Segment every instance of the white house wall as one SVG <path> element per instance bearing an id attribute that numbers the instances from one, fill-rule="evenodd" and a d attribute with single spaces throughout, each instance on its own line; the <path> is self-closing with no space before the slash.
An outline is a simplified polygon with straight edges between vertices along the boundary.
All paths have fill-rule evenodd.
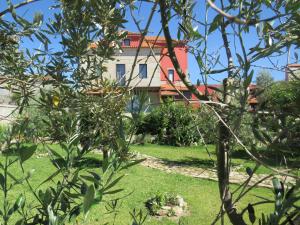
<path id="1" fill-rule="evenodd" d="M 161 49 L 154 49 L 156 60 L 151 56 L 151 50 L 147 48 L 141 48 L 137 59 L 137 63 L 134 69 L 132 77 L 129 86 L 134 87 L 160 87 L 161 83 L 160 76 L 160 69 L 157 64 L 156 59 L 159 63 Z M 107 71 L 102 76 L 111 80 L 116 80 L 116 64 L 125 64 L 125 72 L 126 82 L 130 81 L 130 74 L 136 53 L 137 48 L 125 48 L 122 53 L 116 53 L 114 57 L 115 60 L 106 62 L 104 65 L 107 67 Z M 139 64 L 147 64 L 147 78 L 143 79 L 139 78 Z"/>

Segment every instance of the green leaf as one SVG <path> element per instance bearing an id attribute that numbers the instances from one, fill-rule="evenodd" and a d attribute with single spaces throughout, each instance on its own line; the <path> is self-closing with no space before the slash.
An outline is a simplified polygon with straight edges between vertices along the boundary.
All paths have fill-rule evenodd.
<path id="1" fill-rule="evenodd" d="M 244 65 L 244 61 L 241 55 L 237 53 L 238 54 L 236 54 L 240 65 L 243 66 Z"/>
<path id="2" fill-rule="evenodd" d="M 51 180 L 61 172 L 61 170 L 59 169 L 56 171 L 46 179 L 42 182 L 38 185 L 40 186 L 47 182 Z"/>
<path id="3" fill-rule="evenodd" d="M 98 181 L 102 180 L 101 179 L 101 177 L 96 173 L 92 171 L 89 171 L 87 172 L 94 176 L 94 178 Z"/>
<path id="4" fill-rule="evenodd" d="M 251 222 L 253 225 L 256 219 L 255 212 L 255 211 L 252 205 L 252 204 L 249 203 L 247 208 L 250 222 Z"/>
<path id="5" fill-rule="evenodd" d="M 14 224 L 17 225 L 24 225 L 24 219 L 21 219 L 19 220 Z"/>
<path id="6" fill-rule="evenodd" d="M 127 164 L 121 168 L 121 170 L 129 168 L 135 165 L 139 164 L 144 161 L 146 160 L 144 159 L 139 159 L 141 160 L 136 160 Z"/>
<path id="7" fill-rule="evenodd" d="M 249 167 L 246 168 L 246 173 L 250 176 L 254 175 L 253 174 L 253 170 Z"/>
<path id="8" fill-rule="evenodd" d="M 98 181 L 94 176 L 80 175 L 81 178 L 86 180 L 87 181 L 93 182 L 94 183 L 98 183 Z"/>
<path id="9" fill-rule="evenodd" d="M 48 210 L 49 220 L 49 225 L 56 225 L 57 223 L 57 216 L 55 216 L 53 211 L 51 205 L 48 205 L 47 210 Z"/>
<path id="10" fill-rule="evenodd" d="M 252 70 L 249 75 L 248 75 L 244 81 L 244 88 L 246 88 L 251 84 L 254 73 L 254 70 Z"/>
<path id="11" fill-rule="evenodd" d="M 21 207 L 22 207 L 23 204 L 24 206 L 25 200 L 25 196 L 24 198 L 23 194 L 20 194 L 18 198 L 15 202 L 14 204 L 15 212 L 17 210 Z"/>
<path id="12" fill-rule="evenodd" d="M 213 32 L 218 28 L 222 21 L 223 18 L 219 13 L 214 19 L 209 28 L 208 34 L 209 32 L 209 34 Z"/>
<path id="13" fill-rule="evenodd" d="M 22 204 L 23 206 L 23 204 L 25 200 L 24 196 L 23 196 L 21 193 L 15 202 L 13 206 L 14 207 L 11 207 L 8 211 L 7 216 L 10 217 L 13 213 L 19 209 Z"/>
<path id="14" fill-rule="evenodd" d="M 89 212 L 89 210 L 92 205 L 94 200 L 95 192 L 94 185 L 90 185 L 88 188 L 86 193 L 84 197 L 83 206 L 83 211 L 85 215 Z"/>
<path id="15" fill-rule="evenodd" d="M 74 220 L 78 215 L 79 217 L 80 211 L 80 207 L 79 206 L 75 206 L 70 212 L 69 221 L 70 222 Z"/>
<path id="16" fill-rule="evenodd" d="M 282 190 L 282 188 L 280 181 L 276 178 L 273 178 L 272 181 L 274 189 L 276 196 L 279 192 L 280 194 Z"/>
<path id="17" fill-rule="evenodd" d="M 4 190 L 5 180 L 5 179 L 2 173 L 0 173 L 0 184 L 3 190 Z"/>
<path id="18" fill-rule="evenodd" d="M 37 148 L 37 145 L 33 145 L 31 146 L 22 146 L 19 150 L 20 162 L 23 163 L 27 160 L 32 157 L 32 156 L 35 152 Z"/>
<path id="19" fill-rule="evenodd" d="M 123 175 L 119 177 L 113 181 L 108 185 L 105 187 L 103 191 L 105 191 L 115 186 L 124 176 L 125 175 Z"/>
<path id="20" fill-rule="evenodd" d="M 115 194 L 123 191 L 125 189 L 116 189 L 116 190 L 105 192 L 104 191 L 103 195 Z"/>

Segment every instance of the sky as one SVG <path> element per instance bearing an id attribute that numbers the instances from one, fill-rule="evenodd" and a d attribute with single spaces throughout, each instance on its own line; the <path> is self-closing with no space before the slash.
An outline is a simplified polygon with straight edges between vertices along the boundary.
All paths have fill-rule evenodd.
<path id="1" fill-rule="evenodd" d="M 42 0 L 39 2 L 33 3 L 27 6 L 17 10 L 18 14 L 31 21 L 36 11 L 44 14 L 44 22 L 51 20 L 53 13 L 58 11 L 50 8 L 54 4 L 54 0 Z M 276 67 L 282 67 L 286 65 L 287 61 L 287 55 L 277 56 L 270 59 L 265 59 L 255 63 L 255 67 L 253 67 L 255 76 L 263 69 L 259 67 L 266 67 L 275 80 L 282 80 L 286 77 L 283 71 L 277 71 Z M 220 54 L 220 62 L 226 65 L 227 63 L 226 57 L 224 52 L 223 43 L 219 32 L 217 31 L 208 37 L 208 51 L 212 54 Z M 196 83 L 197 79 L 201 79 L 201 75 L 196 61 L 193 55 L 189 53 L 188 60 L 190 77 L 193 83 Z M 141 23 L 141 27 L 144 27 L 149 15 L 151 8 L 148 3 L 142 3 L 139 11 L 136 11 L 135 15 Z M 256 28 L 252 28 L 249 33 L 244 35 L 243 38 L 246 48 L 252 48 L 257 42 Z M 157 35 L 161 27 L 159 11 L 156 11 L 149 29 L 149 35 Z M 196 16 L 199 20 L 203 20 L 205 13 L 205 8 L 204 6 L 205 0 L 195 0 L 196 4 L 195 12 L 197 12 Z M 36 40 L 33 42 L 28 39 L 23 39 L 21 45 L 22 49 L 28 48 L 28 49 L 32 50 L 40 47 L 40 43 Z M 129 12 L 125 14 L 128 22 L 124 24 L 126 30 L 134 32 L 138 31 L 137 27 L 134 24 Z M 174 18 L 170 23 L 170 29 L 172 35 L 175 39 L 177 35 L 178 19 Z M 219 74 L 208 80 L 208 82 L 212 84 L 222 80 L 227 74 Z M 212 21 L 216 14 L 211 8 L 208 15 L 209 21 Z M 6 7 L 6 0 L 0 0 L 0 10 Z M 59 46 L 56 40 L 52 40 L 53 42 L 51 47 L 56 48 Z M 202 26 L 198 26 L 198 30 L 203 33 L 204 27 Z M 233 47 L 234 40 L 230 34 L 229 35 L 231 43 Z M 236 46 L 237 52 L 240 52 L 240 47 Z M 13 3 L 22 2 L 19 0 L 15 0 Z M 6 19 L 9 19 L 9 15 L 6 15 Z M 290 62 L 293 62 L 292 57 Z M 268 15 L 266 12 L 266 18 Z"/>

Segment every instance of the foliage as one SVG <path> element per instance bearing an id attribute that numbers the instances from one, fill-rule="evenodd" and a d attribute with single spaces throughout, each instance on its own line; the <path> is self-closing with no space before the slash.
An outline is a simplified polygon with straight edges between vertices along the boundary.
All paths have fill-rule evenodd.
<path id="1" fill-rule="evenodd" d="M 275 201 L 274 200 L 275 208 L 274 213 L 273 213 L 269 215 L 262 214 L 262 217 L 263 218 L 259 219 L 259 224 L 262 225 L 275 225 L 279 224 L 282 219 L 286 217 L 286 219 L 283 223 L 295 224 L 294 223 L 295 218 L 298 222 L 300 218 L 299 207 L 297 204 L 300 198 L 300 192 L 299 183 L 298 183 L 294 185 L 289 185 L 287 189 L 285 191 L 285 185 L 280 181 L 276 178 L 274 178 L 273 181 Z"/>
<path id="2" fill-rule="evenodd" d="M 275 83 L 267 90 L 266 95 L 266 108 L 271 111 L 278 115 L 278 114 L 283 113 L 290 115 L 299 115 L 300 111 L 299 112 L 300 96 L 300 91 L 299 89 L 300 81 L 293 81 L 287 82 L 281 81 L 283 82 L 277 82 Z"/>
<path id="3" fill-rule="evenodd" d="M 199 138 L 201 138 L 201 141 L 205 143 L 206 144 L 214 144 L 216 143 L 217 133 L 216 135 L 217 130 L 216 128 L 217 120 L 215 116 L 209 108 L 204 104 L 202 104 L 200 108 L 196 111 L 197 115 L 197 130 L 198 132 L 198 129 L 201 134 Z"/>
<path id="4" fill-rule="evenodd" d="M 218 180 L 222 205 L 221 209 L 213 224 L 216 224 L 218 220 L 224 218 L 223 211 L 229 218 L 231 223 L 235 225 L 246 225 L 247 221 L 243 217 L 243 210 L 237 209 L 234 205 L 242 198 L 234 196 L 229 185 L 229 180 L 235 143 L 239 144 L 248 155 L 258 164 L 269 165 L 259 151 L 260 146 L 252 145 L 251 150 L 242 142 L 246 138 L 240 138 L 243 117 L 247 111 L 248 95 L 248 88 L 253 79 L 254 69 L 260 60 L 280 55 L 288 48 L 293 47 L 297 49 L 299 45 L 299 1 L 225 1 L 221 0 L 217 1 L 206 0 L 207 5 L 203 5 L 204 17 L 200 17 L 195 3 L 191 1 L 166 1 L 160 0 L 159 4 L 163 31 L 166 39 L 169 56 L 175 69 L 181 80 L 196 97 L 200 101 L 210 104 L 218 120 L 217 125 L 217 140 L 216 147 Z M 215 88 L 218 92 L 218 102 L 211 103 L 215 100 L 205 93 L 200 93 L 190 81 L 188 75 L 180 67 L 180 63 L 176 56 L 170 28 L 174 17 L 180 18 L 177 28 L 177 38 L 184 41 L 189 39 L 189 49 L 196 59 L 198 64 L 202 80 L 206 85 L 209 77 L 216 81 L 226 73 L 225 78 L 221 81 L 222 89 Z M 267 140 L 266 145 L 270 147 L 281 138 L 281 134 L 286 131 L 278 129 L 274 139 L 270 139 L 267 130 L 260 126 L 261 121 L 256 119 L 256 113 L 252 124 L 256 132 L 255 137 L 258 141 Z M 249 181 L 245 181 L 245 183 L 240 185 L 241 190 L 240 197 L 247 193 L 247 185 Z M 251 46 L 244 40 L 251 34 Z M 221 41 L 220 46 L 215 46 L 217 35 Z M 207 47 L 212 45 L 216 47 L 212 49 Z M 209 9 L 214 10 L 212 14 Z M 280 170 L 280 174 L 285 173 Z M 291 104 L 296 104 L 296 101 Z"/>
<path id="5" fill-rule="evenodd" d="M 13 92 L 19 114 L 5 141 L 4 150 L 5 162 L 0 164 L 1 191 L 4 196 L 0 210 L 0 216 L 4 225 L 10 224 L 12 215 L 19 214 L 17 224 L 49 224 L 54 225 L 65 224 L 78 219 L 81 214 L 85 220 L 93 204 L 103 202 L 104 196 L 111 196 L 123 190 L 115 188 L 123 176 L 117 175 L 119 171 L 134 165 L 140 161 L 131 162 L 127 153 L 128 147 L 123 130 L 121 115 L 125 107 L 120 100 L 124 102 L 128 93 L 127 89 L 121 89 L 114 84 L 103 82 L 102 73 L 105 69 L 103 62 L 111 59 L 117 46 L 111 43 L 118 43 L 127 34 L 118 32 L 124 22 L 125 8 L 116 7 L 121 1 L 58 1 L 53 7 L 58 9 L 50 21 L 42 25 L 43 16 L 39 14 L 35 15 L 32 23 L 17 15 L 16 10 L 20 5 L 13 5 L 11 1 L 7 1 L 8 5 L 7 13 L 13 18 L 5 22 L 4 17 L 0 17 L 1 56 L 0 67 L 0 73 L 8 90 Z M 36 139 L 45 136 L 50 137 L 52 141 L 57 143 L 64 151 L 60 152 L 43 142 L 43 147 L 55 169 L 49 177 L 42 177 L 38 186 L 33 188 L 30 178 L 33 172 L 24 165 L 32 157 L 37 149 L 37 145 L 27 146 L 27 141 Z M 94 172 L 90 170 L 88 154 L 100 145 L 111 153 Z M 23 182 L 35 198 L 32 202 L 27 201 L 22 194 L 15 202 L 10 202 L 12 188 Z M 21 38 L 27 38 L 41 43 L 41 48 L 33 50 L 20 48 Z M 20 166 L 23 173 L 21 178 L 15 178 L 11 170 L 16 164 Z M 90 44 L 95 41 L 103 43 L 95 49 L 89 49 Z M 89 95 L 96 90 L 103 94 L 96 97 Z M 54 49 L 51 42 L 58 36 L 59 40 Z M 32 119 L 37 112 L 43 115 L 39 120 Z M 28 1 L 23 4 L 28 4 L 34 1 Z M 90 144 L 86 144 L 88 136 Z"/>
<path id="6" fill-rule="evenodd" d="M 37 13 L 31 22 L 17 15 L 16 6 L 7 0 L 8 9 L 0 13 L 0 39 L 1 43 L 0 74 L 4 79 L 8 89 L 15 93 L 19 114 L 24 111 L 39 90 L 41 97 L 36 103 L 45 113 L 48 119 L 43 121 L 52 136 L 63 148 L 64 154 L 48 149 L 51 161 L 57 168 L 56 172 L 45 180 L 50 190 L 32 189 L 29 180 L 25 179 L 27 185 L 35 197 L 37 211 L 22 214 L 23 223 L 39 223 L 50 224 L 67 223 L 67 216 L 78 215 L 78 209 L 86 216 L 93 203 L 102 201 L 102 194 L 115 193 L 120 190 L 110 190 L 122 177 L 113 178 L 127 156 L 128 144 L 123 134 L 122 118 L 116 117 L 113 135 L 114 144 L 108 144 L 106 139 L 111 133 L 110 128 L 104 136 L 96 135 L 99 130 L 96 126 L 91 125 L 91 121 L 83 122 L 83 118 L 90 115 L 89 106 L 98 112 L 102 111 L 95 106 L 95 102 L 87 94 L 103 87 L 102 73 L 106 70 L 104 63 L 112 58 L 115 51 L 120 49 L 121 40 L 126 36 L 126 32 L 119 32 L 125 22 L 126 4 L 130 4 L 130 11 L 136 8 L 131 2 L 117 0 L 57 1 L 54 7 L 58 9 L 51 21 L 42 26 L 43 16 Z M 203 5 L 207 15 L 209 6 L 214 9 L 213 18 L 204 17 L 204 22 L 195 17 L 195 3 L 191 1 L 169 1 L 159 0 L 154 3 L 153 13 L 158 3 L 161 16 L 162 27 L 167 43 L 168 53 L 176 71 L 183 82 L 199 100 L 212 103 L 213 99 L 205 93 L 199 93 L 196 88 L 188 79 L 188 75 L 183 72 L 176 58 L 169 23 L 173 19 L 178 20 L 177 39 L 192 42 L 189 48 L 197 60 L 202 80 L 206 83 L 209 76 L 226 72 L 228 76 L 222 81 L 223 89 L 219 91 L 218 101 L 212 107 L 218 118 L 217 131 L 217 146 L 216 151 L 220 198 L 223 206 L 219 214 L 222 219 L 224 209 L 233 225 L 246 225 L 242 214 L 236 209 L 229 183 L 233 145 L 241 126 L 241 119 L 246 110 L 248 93 L 247 89 L 252 80 L 254 72 L 253 66 L 261 59 L 275 56 L 291 46 L 299 47 L 299 1 L 294 0 L 282 1 L 271 1 L 267 0 L 257 1 L 215 1 L 207 0 Z M 149 131 L 157 135 L 160 142 L 176 145 L 189 145 L 200 138 L 195 130 L 197 125 L 193 123 L 195 116 L 190 108 L 169 104 L 158 110 L 158 114 L 148 120 L 162 123 L 165 127 L 157 131 L 149 124 Z M 87 165 L 85 156 L 101 143 L 112 152 L 111 157 L 105 157 L 104 168 L 109 168 L 108 180 L 112 182 L 104 182 L 93 174 L 88 175 L 86 183 L 80 173 Z M 6 141 L 7 152 L 17 151 L 19 156 L 15 163 L 19 163 L 26 177 L 23 163 L 33 155 L 35 149 L 24 146 L 25 128 L 29 124 L 25 121 L 13 127 Z M 16 213 L 22 200 L 12 203 L 8 202 L 9 186 L 6 185 L 10 161 L 9 163 L 1 167 L 1 179 L 5 181 L 1 191 L 5 194 L 2 217 L 5 225 L 7 224 L 11 213 Z M 253 129 L 257 131 L 256 138 L 271 147 L 282 139 L 285 129 L 274 129 L 275 138 L 271 138 L 267 131 L 260 129 L 262 118 L 255 118 Z M 284 112 L 297 113 L 297 98 L 277 92 L 275 101 L 283 105 Z M 219 48 L 222 53 L 209 52 L 208 46 L 209 36 L 217 32 L 223 42 Z M 38 40 L 43 46 L 39 49 L 32 50 L 19 48 L 22 38 Z M 257 33 L 254 43 L 250 46 L 244 42 L 246 34 L 254 33 L 252 28 L 256 27 Z M 46 82 L 54 86 L 50 92 L 44 93 L 40 78 L 50 77 Z M 288 118 L 282 117 L 282 112 L 273 108 L 280 126 L 285 125 Z M 91 144 L 79 143 L 79 140 L 86 142 L 86 126 L 94 138 Z M 262 157 L 257 160 L 244 145 L 239 142 L 250 156 L 259 164 L 265 164 Z M 240 196 L 244 196 L 249 191 L 246 180 L 242 187 Z M 56 38 L 60 46 L 53 48 L 51 41 Z M 110 85 L 108 97 L 114 93 L 114 85 Z M 128 89 L 124 87 L 119 94 L 124 95 L 128 94 Z M 97 48 L 88 48 L 92 42 L 96 42 Z M 11 20 L 5 20 L 5 13 L 10 14 Z M 106 113 L 114 114 L 113 108 Z M 198 30 L 198 24 L 205 28 Z M 117 104 L 103 104 L 109 107 Z M 69 190 L 76 190 L 75 196 Z M 73 202 L 66 200 L 68 195 Z M 142 34 L 148 33 L 146 28 Z M 107 190 L 102 189 L 108 184 Z M 121 110 L 117 109 L 117 116 Z"/>
<path id="7" fill-rule="evenodd" d="M 164 206 L 179 206 L 178 199 L 177 195 L 173 193 L 159 193 L 154 196 L 150 198 L 146 201 L 145 205 L 149 212 L 149 214 L 153 216 L 158 215 L 158 211 Z M 170 210 L 169 215 L 172 216 L 172 212 Z"/>
<path id="8" fill-rule="evenodd" d="M 17 114 L 16 118 L 15 119 L 21 123 L 27 123 L 26 129 L 24 132 L 24 137 L 27 141 L 31 142 L 35 142 L 38 140 L 37 139 L 50 137 L 48 138 L 53 139 L 57 138 L 55 137 L 51 137 L 51 131 L 49 131 L 45 125 L 45 121 L 47 121 L 47 117 L 45 116 L 43 111 L 39 108 L 32 106 L 34 107 L 27 107 L 22 114 Z"/>
<path id="9" fill-rule="evenodd" d="M 142 165 L 138 165 L 122 171 L 118 175 L 126 174 L 124 178 L 120 180 L 116 187 L 118 189 L 125 189 L 117 194 L 120 199 L 118 202 L 116 210 L 117 216 L 115 220 L 115 224 L 131 224 L 132 218 L 128 215 L 135 207 L 138 214 L 140 207 L 143 211 L 143 215 L 147 215 L 147 211 L 144 206 L 144 202 L 158 191 L 161 193 L 177 193 L 181 195 L 188 204 L 190 213 L 182 218 L 184 224 L 193 225 L 205 225 L 210 223 L 214 218 L 215 208 L 213 206 L 219 204 L 217 182 L 201 179 L 196 179 L 192 177 L 151 169 Z M 49 176 L 55 172 L 55 168 L 49 159 L 49 155 L 45 154 L 42 145 L 39 145 L 34 155 L 26 161 L 24 166 L 29 169 L 36 169 L 30 180 L 32 187 L 36 188 L 44 178 Z M 87 225 L 98 224 L 100 220 L 106 223 L 113 224 L 115 213 L 111 213 L 111 209 L 108 205 L 112 205 L 110 199 L 116 197 L 113 195 L 106 195 L 103 202 L 99 204 L 93 205 L 85 222 Z M 181 156 L 182 161 L 188 157 L 200 158 L 201 159 L 207 155 L 204 149 L 199 147 L 186 147 L 186 150 L 181 147 L 177 147 L 175 153 Z M 135 149 L 139 148 L 141 153 L 145 154 L 156 148 L 160 148 L 162 153 L 165 152 L 160 158 L 168 159 L 172 161 L 174 147 L 170 146 L 160 146 L 152 145 L 138 146 L 136 145 L 131 147 Z M 253 202 L 261 200 L 255 196 L 257 195 L 267 197 L 271 199 L 274 197 L 271 189 L 263 188 L 254 188 L 241 203 L 241 205 L 247 205 L 249 201 Z M 14 197 L 10 200 L 12 205 L 20 194 L 25 193 L 26 198 L 26 202 L 33 202 L 35 198 L 28 190 L 25 182 L 23 185 L 19 185 L 12 189 L 9 196 Z M 87 155 L 89 161 L 89 171 L 93 171 L 98 173 L 99 169 L 96 165 L 101 165 L 101 160 L 98 153 L 93 152 Z M 148 216 L 145 223 L 151 225 L 179 225 L 176 221 L 170 220 L 167 218 L 160 220 Z M 273 209 L 272 205 L 261 205 L 256 208 L 256 214 L 261 216 L 261 213 L 270 214 Z M 19 164 L 13 164 L 10 168 L 16 178 L 22 177 L 22 172 Z M 53 144 L 48 147 L 55 149 L 58 153 L 63 154 L 63 150 L 57 144 Z M 10 224 L 13 224 L 20 218 L 18 212 L 11 217 Z M 188 153 L 192 151 L 201 153 L 192 156 Z M 4 155 L 0 155 L 0 160 L 3 164 L 5 160 Z M 45 189 L 49 183 L 46 183 L 39 188 Z M 208 200 L 211 204 L 199 204 L 199 202 L 207 202 Z M 81 216 L 76 220 L 81 223 Z M 225 225 L 229 221 L 225 218 Z M 142 177 L 147 178 L 141 182 Z M 192 212 L 202 212 L 200 214 Z M 104 215 L 100 219 L 99 215 Z M 1 201 L 3 196 L 1 192 Z M 213 147 L 210 151 L 213 152 Z"/>
<path id="10" fill-rule="evenodd" d="M 254 133 L 261 143 L 268 145 L 270 149 L 275 149 L 282 152 L 282 149 L 289 150 L 290 153 L 298 153 L 297 149 L 299 146 L 298 141 L 300 137 L 299 134 L 299 116 L 300 111 L 298 106 L 300 102 L 299 81 L 293 81 L 289 82 L 276 82 L 269 88 L 264 92 L 265 101 L 261 103 L 258 110 L 262 113 L 257 113 L 255 116 L 255 122 L 253 127 Z"/>
<path id="11" fill-rule="evenodd" d="M 4 124 L 2 125 L 1 123 L 0 128 L 0 141 L 2 144 L 5 140 L 9 131 L 9 126 Z"/>
<path id="12" fill-rule="evenodd" d="M 270 87 L 274 80 L 271 74 L 268 70 L 260 70 L 256 78 L 256 85 L 260 88 L 264 89 Z"/>
<path id="13" fill-rule="evenodd" d="M 163 144 L 179 146 L 188 146 L 194 143 L 199 141 L 199 134 L 195 125 L 194 121 L 197 115 L 195 111 L 191 108 L 183 104 L 168 102 L 164 104 L 159 106 L 146 115 L 142 121 L 138 125 L 137 134 L 144 133 L 148 133 L 157 137 L 157 142 Z"/>

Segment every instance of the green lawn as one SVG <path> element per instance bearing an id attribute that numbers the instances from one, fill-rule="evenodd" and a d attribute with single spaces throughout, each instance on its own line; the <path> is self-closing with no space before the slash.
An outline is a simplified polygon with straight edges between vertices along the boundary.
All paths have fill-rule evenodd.
<path id="1" fill-rule="evenodd" d="M 144 203 L 149 197 L 158 192 L 172 192 L 182 195 L 188 204 L 190 215 L 182 219 L 185 225 L 207 225 L 213 220 L 220 206 L 218 187 L 216 182 L 188 177 L 176 174 L 168 174 L 158 170 L 152 169 L 137 165 L 125 171 L 126 176 L 121 181 L 118 187 L 126 189 L 120 196 L 124 196 L 129 193 L 134 192 L 123 200 L 122 199 L 115 225 L 129 225 L 131 220 L 128 212 L 135 208 L 145 210 Z M 152 152 L 155 156 L 173 160 L 180 160 L 182 152 L 190 152 L 183 157 L 191 157 L 201 159 L 203 155 L 203 160 L 207 159 L 206 153 L 199 148 L 191 148 L 190 151 L 181 151 L 181 149 L 166 147 L 160 147 L 152 145 L 144 146 L 132 146 L 133 150 L 147 153 Z M 24 163 L 26 170 L 35 169 L 36 171 L 30 180 L 35 187 L 52 173 L 54 172 L 54 168 L 47 156 L 34 155 L 31 159 Z M 102 224 L 113 221 L 113 216 L 105 214 L 104 205 L 101 204 L 93 207 L 86 222 L 79 221 L 79 224 Z M 268 189 L 256 188 L 236 207 L 241 208 L 246 207 L 249 202 L 254 202 L 259 199 L 253 195 L 261 195 L 265 197 L 272 197 L 272 191 Z M 26 194 L 28 202 L 33 202 L 34 199 L 25 183 L 12 191 L 10 199 L 16 199 L 16 197 L 21 191 Z M 168 219 L 160 220 L 154 218 L 148 217 L 146 225 L 169 225 L 177 223 Z M 273 210 L 273 205 L 262 205 L 255 210 L 258 216 L 263 212 L 267 213 Z M 13 170 L 14 176 L 20 176 L 21 172 L 19 166 L 14 166 Z M 101 160 L 101 155 L 92 154 L 91 157 Z M 171 149 L 173 154 L 168 153 L 166 149 Z M 0 161 L 3 161 L 3 156 L 0 156 Z M 43 190 L 47 184 L 41 187 Z M 95 172 L 100 169 L 94 168 Z M 237 187 L 233 185 L 232 188 Z"/>

